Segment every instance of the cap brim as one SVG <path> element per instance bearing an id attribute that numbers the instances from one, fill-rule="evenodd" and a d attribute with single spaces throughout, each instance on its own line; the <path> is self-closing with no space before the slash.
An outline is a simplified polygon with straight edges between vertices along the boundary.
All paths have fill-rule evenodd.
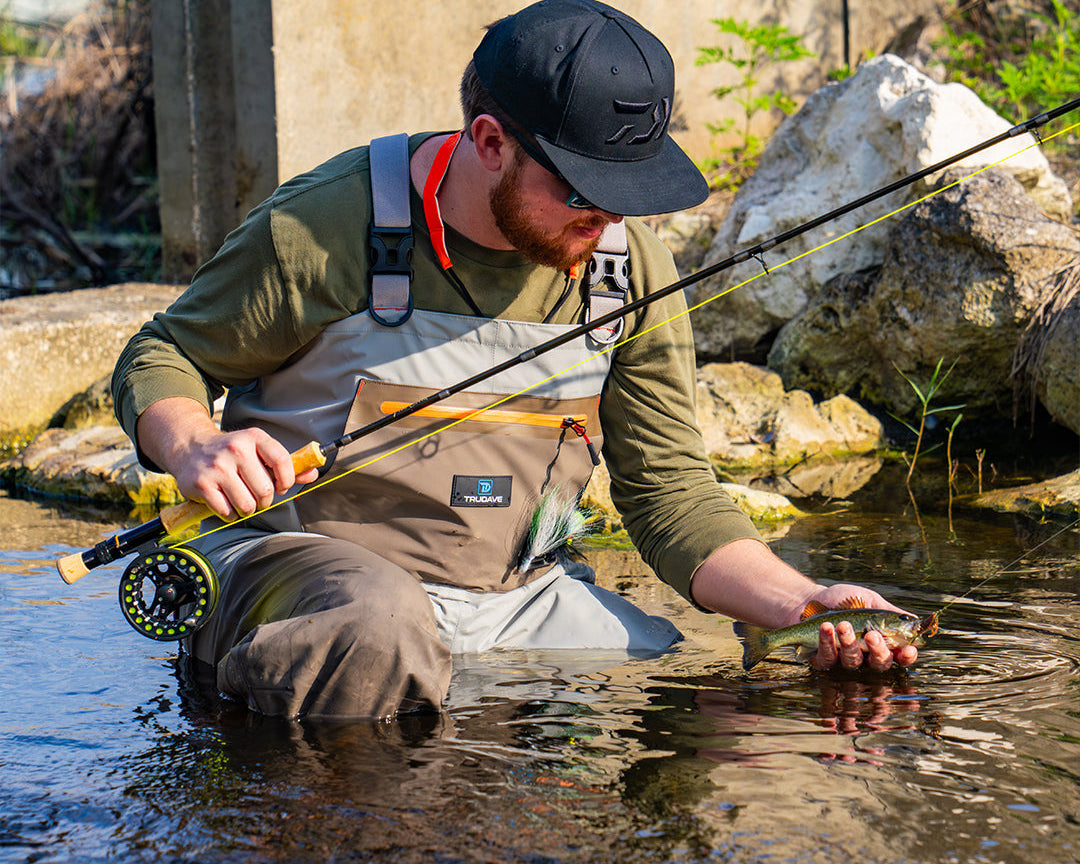
<path id="1" fill-rule="evenodd" d="M 574 189 L 602 210 L 618 215 L 635 216 L 658 214 L 684 210 L 702 203 L 709 194 L 708 183 L 693 162 L 670 137 L 665 136 L 661 149 L 651 157 L 639 160 L 603 160 L 585 156 L 558 147 L 536 135 L 540 147 Z"/>

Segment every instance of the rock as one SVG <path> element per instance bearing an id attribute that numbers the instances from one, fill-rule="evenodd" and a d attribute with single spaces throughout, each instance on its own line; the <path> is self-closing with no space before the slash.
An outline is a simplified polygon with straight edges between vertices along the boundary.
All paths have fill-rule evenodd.
<path id="1" fill-rule="evenodd" d="M 165 309 L 183 289 L 179 286 L 139 283 L 12 299 L 0 301 L 0 394 L 0 434 L 33 428 L 41 429 L 68 399 L 111 372 L 119 353 L 138 328 L 156 312 Z"/>
<path id="2" fill-rule="evenodd" d="M 833 457 L 872 452 L 885 445 L 883 431 L 879 421 L 846 396 L 839 396 L 816 406 L 808 393 L 801 391 L 786 391 L 780 376 L 766 369 L 744 363 L 718 364 L 706 364 L 698 370 L 697 419 L 709 454 L 727 469 L 777 467 L 816 457 L 829 456 Z"/>
<path id="3" fill-rule="evenodd" d="M 95 382 L 87 389 L 74 395 L 53 415 L 48 424 L 48 428 L 80 429 L 95 426 L 119 425 L 113 411 L 113 402 L 111 390 L 111 373 Z"/>
<path id="4" fill-rule="evenodd" d="M 845 499 L 869 483 L 882 467 L 885 460 L 876 456 L 857 456 L 843 459 L 819 459 L 801 463 L 789 468 L 747 481 L 751 488 L 765 492 L 772 492 L 788 498 L 805 498 L 816 496 L 831 500 Z"/>
<path id="5" fill-rule="evenodd" d="M 1076 293 L 1055 320 L 1047 335 L 1044 349 L 1041 353 L 1036 365 L 1036 391 L 1040 401 L 1054 420 L 1080 436 L 1080 293 Z"/>
<path id="6" fill-rule="evenodd" d="M 737 483 L 721 483 L 744 513 L 761 529 L 796 517 L 802 513 L 787 498 L 773 492 L 751 488 Z M 604 518 L 604 532 L 611 533 L 622 531 L 621 520 L 612 502 L 609 490 L 610 478 L 606 465 L 602 463 L 594 471 L 582 497 L 582 505 L 599 513 Z"/>
<path id="7" fill-rule="evenodd" d="M 771 139 L 754 174 L 739 191 L 704 260 L 706 266 L 725 259 L 904 176 L 935 164 L 1011 127 L 967 88 L 958 84 L 939 85 L 895 56 L 884 54 L 861 65 L 854 77 L 816 90 L 796 114 L 786 119 Z M 891 223 L 881 223 L 795 261 L 798 256 L 921 197 L 927 188 L 919 183 L 865 206 L 765 254 L 765 263 L 775 270 L 762 279 L 762 266 L 751 259 L 689 289 L 691 305 L 753 278 L 751 282 L 693 313 L 698 354 L 704 359 L 762 357 L 774 332 L 805 309 L 819 288 L 838 276 L 881 264 Z M 1043 156 L 1029 135 L 1020 135 L 959 163 L 970 172 L 1012 155 L 1001 167 L 1016 177 L 1046 212 L 1067 218 L 1072 209 L 1066 184 L 1053 175 Z"/>
<path id="8" fill-rule="evenodd" d="M 720 483 L 721 487 L 725 489 L 742 511 L 747 514 L 756 525 L 780 522 L 796 518 L 803 514 L 785 496 L 776 493 L 765 491 L 734 483 Z"/>
<path id="9" fill-rule="evenodd" d="M 1080 350 L 1080 256 L 1076 262 L 1055 274 L 1046 298 L 1031 320 L 1017 347 L 1013 363 L 1013 378 L 1019 409 L 1027 401 L 1027 407 L 1034 408 L 1034 399 L 1042 403 L 1054 421 L 1080 435 Z"/>
<path id="10" fill-rule="evenodd" d="M 0 475 L 6 482 L 24 486 L 41 493 L 126 507 L 139 506 L 161 507 L 182 501 L 172 476 L 147 471 L 138 464 L 133 446 L 118 425 L 75 430 L 49 429 L 42 433 L 16 457 L 0 464 Z"/>
<path id="11" fill-rule="evenodd" d="M 972 506 L 999 511 L 1025 513 L 1035 515 L 1054 513 L 1069 516 L 1080 516 L 1080 469 L 1050 480 L 1018 487 L 995 490 L 978 495 L 969 501 Z"/>
<path id="12" fill-rule="evenodd" d="M 964 414 L 1012 417 L 1012 357 L 1023 329 L 1046 295 L 1053 275 L 1080 258 L 1080 239 L 1071 228 L 1044 215 L 1011 175 L 988 170 L 915 206 L 891 231 L 881 266 L 831 280 L 805 313 L 788 323 L 776 338 L 767 361 L 789 388 L 815 389 L 827 394 L 847 393 L 906 417 L 920 407 L 920 400 L 899 370 L 925 389 L 940 359 L 954 367 L 935 404 L 965 404 Z"/>
<path id="13" fill-rule="evenodd" d="M 703 203 L 693 208 L 673 213 L 641 217 L 646 225 L 653 230 L 672 253 L 680 276 L 685 276 L 699 269 L 718 228 L 727 214 L 733 195 L 729 190 L 713 191 Z"/>

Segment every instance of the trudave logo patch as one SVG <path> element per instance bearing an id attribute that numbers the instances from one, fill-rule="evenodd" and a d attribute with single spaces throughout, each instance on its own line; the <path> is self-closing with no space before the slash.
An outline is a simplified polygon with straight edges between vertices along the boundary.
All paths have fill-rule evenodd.
<path id="1" fill-rule="evenodd" d="M 454 507 L 509 507 L 511 502 L 512 477 L 508 475 L 453 475 L 450 505 Z"/>

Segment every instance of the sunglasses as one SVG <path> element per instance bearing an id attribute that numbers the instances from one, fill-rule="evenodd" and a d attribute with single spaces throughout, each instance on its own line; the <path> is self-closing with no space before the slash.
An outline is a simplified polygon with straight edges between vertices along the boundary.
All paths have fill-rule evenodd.
<path id="1" fill-rule="evenodd" d="M 575 209 L 601 209 L 575 190 L 546 155 L 534 144 L 528 141 L 526 137 L 507 124 L 504 128 L 513 136 L 525 152 L 537 163 L 564 183 L 570 188 L 570 193 L 564 202 L 565 206 Z"/>

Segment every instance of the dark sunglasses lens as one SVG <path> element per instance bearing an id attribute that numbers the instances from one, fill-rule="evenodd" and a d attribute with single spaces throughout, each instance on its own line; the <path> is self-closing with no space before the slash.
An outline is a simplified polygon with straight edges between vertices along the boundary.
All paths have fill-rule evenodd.
<path id="1" fill-rule="evenodd" d="M 576 209 L 595 209 L 595 205 L 575 190 L 572 190 L 565 202 L 566 206 Z"/>

